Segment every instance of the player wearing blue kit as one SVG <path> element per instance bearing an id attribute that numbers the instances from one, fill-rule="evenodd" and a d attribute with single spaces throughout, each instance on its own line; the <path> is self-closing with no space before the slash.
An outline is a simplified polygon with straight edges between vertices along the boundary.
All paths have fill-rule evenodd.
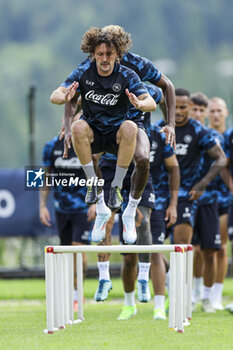
<path id="1" fill-rule="evenodd" d="M 85 201 L 85 186 L 73 185 L 65 187 L 60 184 L 53 186 L 53 191 L 54 205 L 56 217 L 57 227 L 59 234 L 61 245 L 82 245 L 90 244 L 90 237 L 91 223 L 88 219 L 88 207 Z M 85 175 L 81 167 L 81 165 L 72 147 L 71 148 L 67 159 L 63 159 L 64 146 L 63 141 L 60 141 L 58 135 L 46 144 L 43 151 L 43 165 L 47 173 L 54 174 L 57 181 L 65 179 L 69 179 L 70 173 L 74 177 L 81 179 L 85 179 Z M 40 191 L 40 219 L 43 224 L 47 226 L 51 226 L 50 219 L 50 214 L 47 207 L 47 202 L 50 191 L 50 187 L 47 186 Z M 87 267 L 87 259 L 86 254 L 83 254 L 83 270 L 85 275 Z M 77 298 L 76 274 L 75 275 L 75 289 L 74 296 L 75 306 L 76 308 Z"/>
<path id="2" fill-rule="evenodd" d="M 221 249 L 217 253 L 217 269 L 215 282 L 212 288 L 212 301 L 213 305 L 216 310 L 223 310 L 222 299 L 223 283 L 227 272 L 228 266 L 228 255 L 227 251 L 228 233 L 228 217 L 229 195 L 229 189 L 223 181 L 221 175 L 216 178 L 217 183 L 218 197 L 219 215 L 220 223 L 221 245 Z M 223 149 L 225 150 L 226 119 L 229 113 L 225 102 L 222 98 L 214 97 L 209 100 L 209 112 L 208 114 L 210 127 L 215 130 L 222 134 L 224 138 L 224 142 Z"/>
<path id="3" fill-rule="evenodd" d="M 217 250 L 219 251 L 221 247 L 220 230 L 220 225 L 218 203 L 217 177 L 207 185 L 204 194 L 198 199 L 196 208 L 195 219 L 193 243 L 195 247 L 194 254 L 194 287 L 192 304 L 193 302 L 193 310 L 195 309 L 198 299 L 202 300 L 202 294 L 200 289 L 202 288 L 202 269 L 205 268 L 202 255 L 203 248 L 213 249 L 214 259 L 215 261 L 217 254 Z M 202 93 L 198 92 L 191 95 L 191 99 L 190 116 L 194 119 L 198 121 L 203 125 L 205 124 L 205 119 L 208 114 L 208 98 Z M 200 164 L 200 178 L 203 178 L 208 171 L 213 161 L 211 157 L 204 151 Z M 215 130 L 211 129 L 208 129 L 217 143 L 223 147 L 224 139 L 222 135 Z M 208 302 L 203 302 L 204 311 L 210 312 L 214 312 L 214 308 L 212 298 L 211 299 L 211 303 L 208 308 L 204 305 Z M 216 277 L 217 270 L 215 262 L 209 272 Z"/>
<path id="4" fill-rule="evenodd" d="M 160 133 L 160 129 L 156 124 L 151 127 L 151 134 L 150 171 L 152 178 L 155 194 L 155 207 L 152 211 L 151 218 L 151 222 L 152 244 L 163 244 L 165 237 L 166 229 L 171 227 L 176 222 L 177 216 L 177 201 L 180 178 L 179 171 L 179 166 L 174 151 L 166 142 L 164 134 Z M 165 288 L 166 270 L 164 262 L 163 255 L 159 253 L 153 253 L 151 256 L 151 275 L 154 292 L 154 319 L 157 320 L 166 319 L 165 308 Z"/>
<path id="5" fill-rule="evenodd" d="M 174 227 L 174 244 L 187 244 L 191 243 L 193 232 L 193 220 L 192 215 L 193 205 L 193 201 L 198 200 L 205 190 L 207 186 L 217 175 L 226 163 L 226 158 L 222 149 L 207 129 L 198 122 L 190 118 L 189 115 L 191 104 L 189 90 L 180 88 L 175 90 L 176 96 L 176 113 L 175 117 L 176 123 L 176 139 L 177 145 L 176 150 L 176 154 L 180 169 L 180 187 L 178 197 L 178 215 L 176 223 Z M 214 254 L 213 247 L 203 247 L 204 263 L 204 297 L 203 307 L 210 304 L 210 291 L 214 281 L 215 276 L 209 272 L 213 270 Z M 207 172 L 201 179 L 199 174 L 201 158 L 204 151 L 214 160 Z"/>
<path id="6" fill-rule="evenodd" d="M 58 104 L 66 103 L 65 108 L 65 120 L 66 130 L 65 143 L 69 146 L 72 132 L 72 140 L 73 146 L 85 172 L 87 179 L 95 179 L 96 175 L 92 159 L 92 153 L 100 154 L 106 151 L 117 154 L 117 166 L 110 193 L 108 205 L 112 210 L 117 210 L 121 205 L 122 201 L 120 190 L 129 165 L 134 155 L 138 130 L 137 124 L 130 120 L 126 120 L 129 102 L 136 108 L 145 112 L 153 110 L 157 107 L 154 101 L 144 88 L 137 74 L 127 67 L 121 66 L 118 62 L 131 43 L 130 36 L 126 39 L 125 32 L 118 35 L 96 28 L 90 28 L 83 36 L 81 47 L 83 51 L 91 56 L 93 60 L 80 66 L 77 70 L 68 77 L 64 84 L 55 90 L 51 96 L 51 102 Z M 111 215 L 110 209 L 106 206 L 102 191 L 97 195 L 97 185 L 87 187 L 86 203 L 98 203 L 96 207 L 97 214 L 92 234 L 93 241 L 99 242 L 105 237 L 105 226 Z M 137 206 L 140 201 L 141 193 L 148 179 L 142 178 L 138 189 L 131 192 L 129 203 L 122 217 L 125 230 L 125 240 L 131 245 L 136 239 L 136 233 L 134 220 Z M 83 114 L 80 119 L 73 123 L 71 129 L 72 104 L 76 102 L 81 92 Z M 140 158 L 134 157 L 136 162 L 140 162 Z"/>

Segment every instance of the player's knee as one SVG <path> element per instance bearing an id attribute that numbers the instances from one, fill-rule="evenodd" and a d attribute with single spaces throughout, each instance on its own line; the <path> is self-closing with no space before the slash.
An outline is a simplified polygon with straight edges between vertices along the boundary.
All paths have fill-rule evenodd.
<path id="1" fill-rule="evenodd" d="M 124 121 L 121 126 L 121 131 L 122 137 L 123 137 L 129 141 L 129 142 L 136 139 L 138 129 L 137 125 L 133 122 L 128 120 L 129 121 Z"/>
<path id="2" fill-rule="evenodd" d="M 83 136 L 87 134 L 88 129 L 88 125 L 85 121 L 81 120 L 77 120 L 76 122 L 72 123 L 71 130 L 73 137 L 74 137 L 78 139 L 82 138 Z"/>
<path id="3" fill-rule="evenodd" d="M 137 260 L 135 254 L 126 254 L 128 255 L 124 255 L 124 268 L 130 271 L 131 270 L 133 270 L 136 266 Z"/>
<path id="4" fill-rule="evenodd" d="M 136 164 L 137 167 L 139 167 L 143 169 L 149 169 L 150 163 L 149 153 L 143 153 L 139 152 L 139 154 L 135 153 L 134 157 Z"/>
<path id="5" fill-rule="evenodd" d="M 218 256 L 219 258 L 223 258 L 227 253 L 227 245 L 226 244 L 222 244 L 220 250 L 218 252 Z"/>
<path id="6" fill-rule="evenodd" d="M 204 257 L 205 263 L 210 264 L 214 264 L 215 260 L 215 252 L 217 251 L 210 249 L 204 249 Z"/>

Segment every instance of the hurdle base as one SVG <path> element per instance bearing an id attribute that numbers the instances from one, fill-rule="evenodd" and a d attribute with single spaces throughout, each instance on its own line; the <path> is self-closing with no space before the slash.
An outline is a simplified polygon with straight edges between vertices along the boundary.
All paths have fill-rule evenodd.
<path id="1" fill-rule="evenodd" d="M 81 319 L 74 320 L 73 323 L 75 324 L 80 323 L 84 321 L 84 318 L 79 318 Z"/>
<path id="2" fill-rule="evenodd" d="M 43 333 L 46 334 L 53 334 L 54 332 L 60 330 L 57 328 L 55 328 L 51 331 L 47 330 L 49 329 L 44 329 Z"/>
<path id="3" fill-rule="evenodd" d="M 183 322 L 183 326 L 190 326 L 190 323 L 188 319 L 186 318 Z"/>

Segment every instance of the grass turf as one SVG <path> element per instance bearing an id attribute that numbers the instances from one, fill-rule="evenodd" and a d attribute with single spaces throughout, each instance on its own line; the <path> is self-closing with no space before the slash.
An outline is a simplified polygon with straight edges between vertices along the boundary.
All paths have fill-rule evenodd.
<path id="1" fill-rule="evenodd" d="M 102 349 L 116 350 L 184 349 L 197 350 L 233 349 L 233 315 L 225 311 L 209 315 L 201 312 L 200 305 L 193 315 L 190 327 L 185 327 L 185 334 L 179 334 L 168 329 L 168 321 L 157 321 L 152 320 L 153 310 L 153 301 L 147 304 L 137 303 L 138 313 L 135 318 L 127 321 L 116 321 L 123 303 L 123 299 L 116 304 L 111 301 L 92 305 L 88 300 L 88 296 L 93 297 L 97 284 L 96 280 L 85 280 L 85 295 L 87 299 L 84 309 L 85 320 L 83 323 L 71 326 L 52 335 L 43 334 L 43 330 L 46 326 L 45 290 L 44 281 L 40 280 L 0 280 L 1 295 L 0 310 L 0 350 L 26 350 L 75 349 L 93 350 Z M 233 300 L 233 280 L 227 279 L 224 285 L 224 301 Z M 111 299 L 122 297 L 122 285 L 120 279 L 114 279 Z M 28 304 L 31 299 L 41 299 L 38 304 Z M 9 303 L 11 298 L 15 299 L 15 304 Z M 9 299 L 4 304 L 3 299 Z M 23 299 L 28 299 L 25 305 Z"/>

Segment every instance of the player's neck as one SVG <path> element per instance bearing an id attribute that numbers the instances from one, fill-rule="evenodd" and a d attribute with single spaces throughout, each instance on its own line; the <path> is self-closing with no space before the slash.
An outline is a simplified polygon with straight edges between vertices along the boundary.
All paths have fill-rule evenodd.
<path id="1" fill-rule="evenodd" d="M 189 117 L 186 119 L 181 123 L 177 124 L 177 121 L 176 123 L 176 127 L 183 127 L 184 126 L 189 122 L 190 118 Z"/>
<path id="2" fill-rule="evenodd" d="M 215 127 L 211 125 L 210 126 L 211 128 L 216 130 L 217 131 L 222 134 L 226 131 L 226 126 L 224 125 L 215 126 Z"/>

